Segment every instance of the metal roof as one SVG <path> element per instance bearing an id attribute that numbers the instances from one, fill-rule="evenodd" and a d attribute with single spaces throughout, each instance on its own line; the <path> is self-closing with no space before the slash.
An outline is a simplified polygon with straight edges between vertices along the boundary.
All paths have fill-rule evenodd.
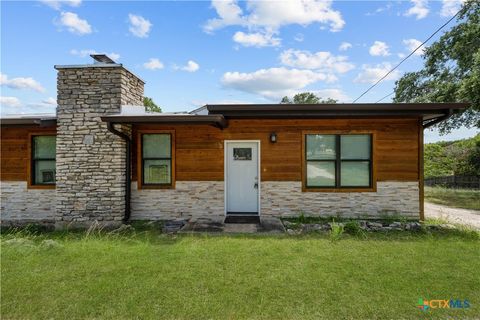
<path id="1" fill-rule="evenodd" d="M 101 117 L 102 121 L 113 123 L 122 123 L 135 124 L 146 123 L 169 124 L 189 124 L 187 125 L 203 124 L 212 125 L 222 129 L 227 127 L 227 122 L 223 115 L 206 115 L 184 114 L 166 114 L 158 113 L 160 114 L 136 115 L 109 115 Z"/>
<path id="2" fill-rule="evenodd" d="M 379 117 L 384 118 L 395 117 L 409 117 L 422 118 L 425 127 L 446 119 L 454 113 L 468 107 L 468 103 L 402 103 L 396 104 L 385 103 L 381 104 L 251 104 L 228 104 L 206 105 L 209 114 L 175 113 L 157 113 L 145 112 L 143 106 L 122 106 L 120 113 L 101 116 L 102 121 L 113 123 L 128 123 L 132 124 L 147 123 L 170 124 L 206 124 L 225 129 L 228 125 L 228 119 L 234 118 L 259 119 L 305 119 L 360 118 Z M 24 115 L 4 116 L 0 119 L 1 125 L 29 125 L 52 126 L 56 124 L 56 117 L 52 114 L 45 114 L 41 115 Z"/>
<path id="3" fill-rule="evenodd" d="M 56 125 L 56 114 L 26 114 L 24 115 L 4 115 L 0 116 L 0 124 L 3 126 L 7 126 L 37 125 L 43 127 L 53 126 Z"/>
<path id="4" fill-rule="evenodd" d="M 337 104 L 228 104 L 206 105 L 209 114 L 220 114 L 227 118 L 334 118 L 363 117 L 421 117 L 425 121 L 431 120 L 448 115 L 468 107 L 469 103 L 388 103 L 370 104 L 366 103 L 360 104 L 342 104 Z"/>

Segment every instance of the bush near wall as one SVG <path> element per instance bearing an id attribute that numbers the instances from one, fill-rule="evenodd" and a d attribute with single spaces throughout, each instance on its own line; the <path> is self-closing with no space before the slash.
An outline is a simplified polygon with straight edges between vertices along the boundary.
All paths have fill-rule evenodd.
<path id="1" fill-rule="evenodd" d="M 469 139 L 445 142 L 444 141 L 435 143 L 426 144 L 424 148 L 424 174 L 426 179 L 434 177 L 449 176 L 455 175 L 460 176 L 480 176 L 480 133 Z"/>

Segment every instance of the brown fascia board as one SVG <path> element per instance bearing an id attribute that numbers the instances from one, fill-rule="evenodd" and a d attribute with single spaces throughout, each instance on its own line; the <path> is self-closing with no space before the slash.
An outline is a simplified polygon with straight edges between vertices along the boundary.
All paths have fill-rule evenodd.
<path id="1" fill-rule="evenodd" d="M 0 119 L 0 123 L 2 127 L 7 127 L 7 126 L 11 127 L 16 126 L 14 127 L 23 126 L 32 126 L 47 127 L 56 126 L 56 118 L 48 118 L 44 119 L 40 118 L 3 118 L 5 119 Z"/>
<path id="2" fill-rule="evenodd" d="M 421 117 L 425 121 L 449 115 L 456 110 L 464 109 L 468 107 L 469 103 L 447 103 L 443 104 L 435 103 L 385 103 L 383 104 L 277 104 L 256 104 L 234 105 L 206 105 L 210 114 L 221 114 L 228 118 L 330 118 L 339 118 L 360 117 L 364 118 L 373 117 Z"/>
<path id="3" fill-rule="evenodd" d="M 346 110 L 353 111 L 406 111 L 435 110 L 458 109 L 464 109 L 468 107 L 470 103 L 374 103 L 376 104 L 368 103 L 348 104 L 337 103 L 339 104 L 224 104 L 206 105 L 207 109 L 214 114 L 220 113 L 223 111 L 279 111 L 315 111 L 319 112 L 324 111 L 337 111 L 341 112 Z"/>
<path id="4" fill-rule="evenodd" d="M 226 119 L 221 115 L 158 115 L 124 116 L 113 115 L 109 116 L 104 116 L 100 119 L 105 122 L 116 123 L 140 124 L 144 123 L 167 124 L 184 124 L 191 125 L 202 124 L 213 125 L 222 129 L 227 127 L 228 123 Z"/>

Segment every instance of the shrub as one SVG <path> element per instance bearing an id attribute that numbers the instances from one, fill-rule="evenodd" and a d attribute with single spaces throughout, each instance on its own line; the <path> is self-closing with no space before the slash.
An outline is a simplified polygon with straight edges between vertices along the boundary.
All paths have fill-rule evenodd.
<path id="1" fill-rule="evenodd" d="M 298 223 L 307 223 L 307 218 L 305 216 L 304 212 L 301 212 L 298 218 Z"/>
<path id="2" fill-rule="evenodd" d="M 345 232 L 350 234 L 355 235 L 361 232 L 362 230 L 360 227 L 359 223 L 356 221 L 347 221 L 344 226 L 344 230 Z"/>
<path id="3" fill-rule="evenodd" d="M 339 240 L 344 231 L 344 227 L 343 224 L 337 223 L 334 221 L 329 225 L 331 225 L 330 238 L 331 241 L 335 241 Z"/>

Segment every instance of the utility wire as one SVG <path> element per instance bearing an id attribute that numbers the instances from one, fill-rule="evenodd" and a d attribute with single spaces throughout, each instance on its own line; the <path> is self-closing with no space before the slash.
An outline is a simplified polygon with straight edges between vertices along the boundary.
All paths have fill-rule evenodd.
<path id="1" fill-rule="evenodd" d="M 392 92 L 388 94 L 375 102 L 376 103 L 378 103 L 391 95 L 395 93 L 396 92 Z"/>
<path id="2" fill-rule="evenodd" d="M 408 55 L 403 59 L 394 67 L 375 83 L 371 86 L 352 102 L 353 103 L 354 103 L 364 96 L 367 93 L 376 86 L 382 81 L 405 61 L 410 57 L 427 42 L 455 18 L 457 17 L 457 15 L 461 12 L 461 8 L 458 12 L 445 23 L 440 27 L 431 35 L 424 41 L 414 50 Z M 380 101 L 384 99 L 383 97 L 382 99 L 378 101 Z"/>

